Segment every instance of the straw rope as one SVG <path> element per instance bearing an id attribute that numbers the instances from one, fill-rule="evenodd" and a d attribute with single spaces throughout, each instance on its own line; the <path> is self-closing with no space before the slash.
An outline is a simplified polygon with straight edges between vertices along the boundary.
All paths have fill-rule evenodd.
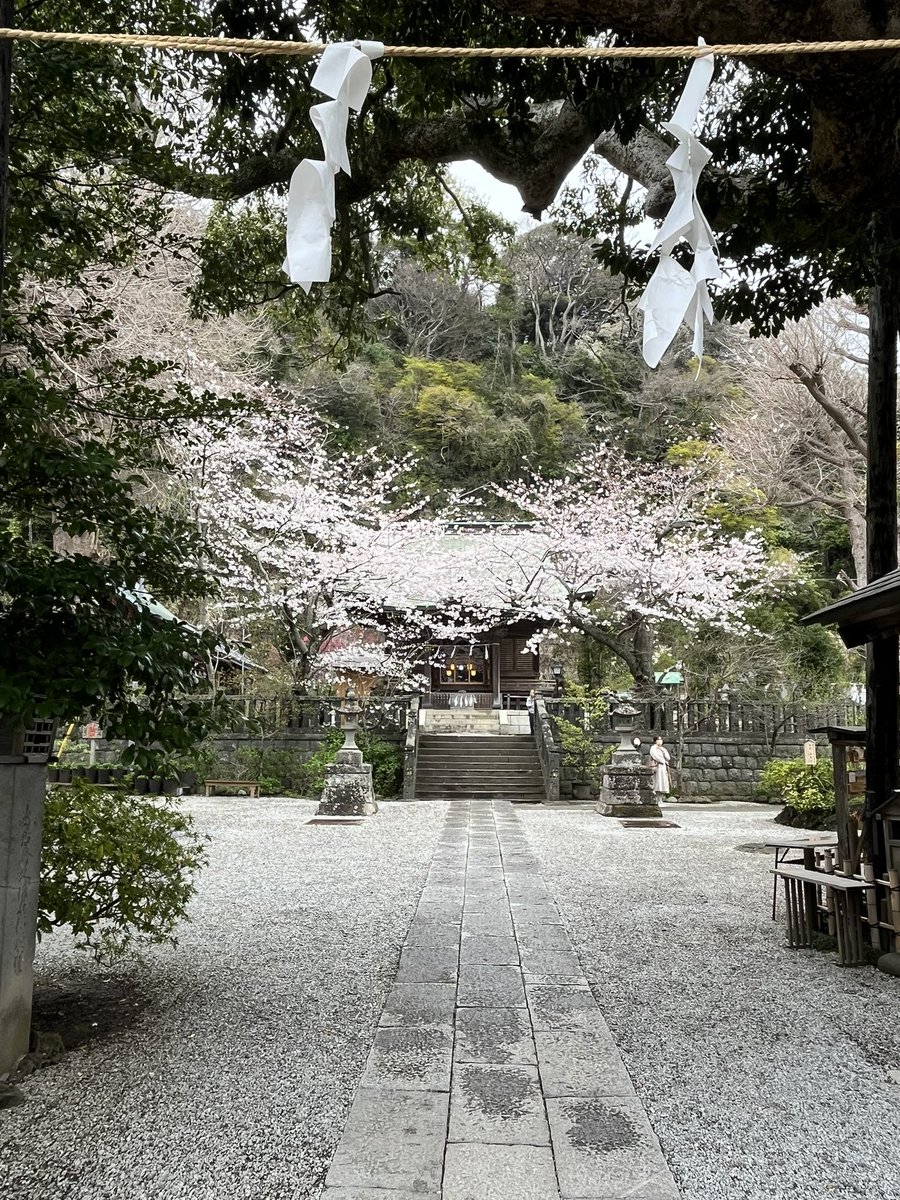
<path id="1" fill-rule="evenodd" d="M 384 46 L 385 58 L 512 58 L 655 59 L 698 58 L 711 54 L 741 58 L 767 56 L 825 54 L 867 51 L 900 51 L 900 39 L 868 39 L 868 40 L 672 46 L 488 47 L 450 47 Z M 261 39 L 211 38 L 200 36 L 50 31 L 0 27 L 0 38 L 27 42 L 163 49 L 190 52 L 247 55 L 312 57 L 324 52 L 325 44 Z"/>

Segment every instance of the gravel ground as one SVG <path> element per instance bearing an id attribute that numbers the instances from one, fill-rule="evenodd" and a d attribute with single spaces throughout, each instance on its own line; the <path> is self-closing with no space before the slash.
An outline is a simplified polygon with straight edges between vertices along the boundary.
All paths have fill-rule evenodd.
<path id="1" fill-rule="evenodd" d="M 900 1085 L 888 1082 L 887 1070 L 900 1068 L 900 982 L 869 968 L 842 970 L 830 954 L 786 950 L 779 902 L 779 923 L 770 921 L 772 855 L 735 849 L 782 830 L 772 823 L 772 810 L 739 805 L 669 807 L 666 814 L 680 829 L 627 829 L 593 812 L 518 808 L 589 979 L 686 1200 L 896 1200 L 900 1194 L 900 1154 L 897 1141 Z"/>
<path id="2" fill-rule="evenodd" d="M 142 966 L 119 968 L 119 983 L 148 991 L 151 1003 L 133 1027 L 67 1055 L 62 1063 L 25 1078 L 26 1104 L 0 1112 L 0 1196 L 5 1200 L 170 1200 L 296 1199 L 317 1196 L 365 1061 L 445 813 L 444 804 L 384 804 L 375 820 L 360 826 L 306 825 L 316 806 L 304 800 L 189 799 L 199 829 L 211 835 L 210 858 L 177 948 L 154 948 Z M 112 972 L 85 966 L 67 938 L 58 934 L 38 950 L 39 981 L 50 986 Z"/>

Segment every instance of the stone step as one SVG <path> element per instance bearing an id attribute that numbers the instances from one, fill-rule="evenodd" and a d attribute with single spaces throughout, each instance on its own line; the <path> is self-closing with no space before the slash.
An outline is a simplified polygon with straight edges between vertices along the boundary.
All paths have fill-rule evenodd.
<path id="1" fill-rule="evenodd" d="M 493 771 L 489 772 L 467 771 L 437 771 L 420 768 L 416 772 L 417 779 L 439 782 L 454 779 L 464 782 L 484 783 L 488 785 L 503 784 L 507 782 L 526 785 L 538 781 L 543 782 L 543 776 L 540 770 L 522 771 Z"/>
<path id="2" fill-rule="evenodd" d="M 538 760 L 537 752 L 531 747 L 524 747 L 494 748 L 484 749 L 476 747 L 462 747 L 455 751 L 449 751 L 445 748 L 431 747 L 426 747 L 419 750 L 418 755 L 419 759 L 427 757 L 443 761 L 462 761 L 468 759 L 480 761 L 491 761 L 533 759 Z"/>
<path id="3" fill-rule="evenodd" d="M 451 770 L 457 768 L 464 769 L 468 767 L 475 769 L 488 769 L 494 767 L 526 768 L 539 767 L 539 759 L 535 756 L 500 756 L 487 758 L 463 756 L 453 757 L 441 757 L 420 755 L 417 760 L 419 766 L 428 765 L 438 769 L 444 769 Z"/>
<path id="4" fill-rule="evenodd" d="M 432 792 L 440 789 L 468 792 L 495 792 L 500 788 L 515 790 L 520 787 L 524 791 L 544 791 L 544 781 L 536 779 L 421 779 L 416 774 L 415 783 L 416 788 L 426 787 Z"/>
<path id="5" fill-rule="evenodd" d="M 530 734 L 509 733 L 503 734 L 481 733 L 483 734 L 467 733 L 439 734 L 421 732 L 419 738 L 420 744 L 424 743 L 428 744 L 437 743 L 458 744 L 462 742 L 497 742 L 501 740 L 505 743 L 516 742 L 525 744 L 536 745 L 535 740 Z"/>
<path id="6" fill-rule="evenodd" d="M 497 762 L 483 763 L 457 760 L 452 763 L 434 762 L 430 760 L 419 760 L 416 768 L 420 773 L 425 771 L 437 775 L 441 774 L 448 775 L 456 774 L 477 775 L 489 774 L 494 775 L 521 775 L 541 772 L 540 762 Z"/>
<path id="7" fill-rule="evenodd" d="M 508 789 L 476 788 L 459 789 L 455 790 L 447 788 L 422 788 L 416 787 L 416 797 L 420 799 L 520 799 L 524 800 L 533 799 L 539 802 L 544 802 L 545 794 L 542 789 Z"/>

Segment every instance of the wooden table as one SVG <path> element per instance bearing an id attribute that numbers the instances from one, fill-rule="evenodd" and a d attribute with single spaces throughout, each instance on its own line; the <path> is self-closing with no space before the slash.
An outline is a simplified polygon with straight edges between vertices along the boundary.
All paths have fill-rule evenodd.
<path id="1" fill-rule="evenodd" d="M 856 966 L 864 964 L 864 958 L 860 898 L 863 892 L 875 886 L 872 883 L 836 874 L 812 870 L 799 866 L 783 866 L 772 869 L 774 877 L 784 879 L 788 942 L 794 948 L 811 947 L 817 908 L 817 890 L 820 886 L 833 892 L 839 961 L 841 966 Z"/>
<path id="2" fill-rule="evenodd" d="M 787 853 L 792 850 L 803 850 L 802 866 L 809 870 L 815 870 L 815 850 L 820 849 L 837 848 L 839 841 L 837 833 L 826 831 L 819 834 L 774 837 L 764 842 L 765 847 L 775 850 L 775 868 L 785 865 Z M 776 920 L 777 898 L 777 877 L 773 883 L 772 920 Z M 800 865 L 800 860 L 796 860 L 792 865 Z"/>

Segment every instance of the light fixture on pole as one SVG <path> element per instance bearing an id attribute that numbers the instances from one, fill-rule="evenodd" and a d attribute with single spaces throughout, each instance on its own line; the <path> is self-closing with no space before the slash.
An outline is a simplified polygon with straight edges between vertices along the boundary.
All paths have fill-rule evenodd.
<path id="1" fill-rule="evenodd" d="M 562 678 L 563 664 L 558 660 L 551 661 L 551 669 L 554 676 L 555 686 L 555 695 L 560 696 L 562 688 Z"/>

